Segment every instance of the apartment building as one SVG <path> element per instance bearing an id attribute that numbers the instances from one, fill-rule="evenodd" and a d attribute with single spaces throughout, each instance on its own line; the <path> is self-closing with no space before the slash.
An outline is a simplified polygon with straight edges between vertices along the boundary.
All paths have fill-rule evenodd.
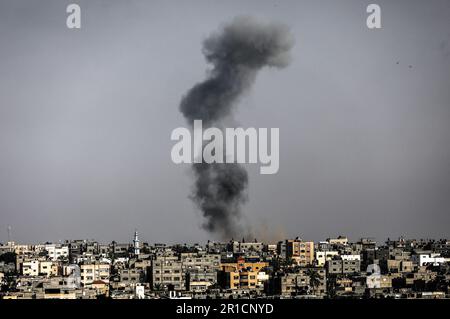
<path id="1" fill-rule="evenodd" d="M 220 271 L 218 275 L 219 284 L 222 288 L 229 289 L 256 289 L 258 285 L 258 272 L 249 270 L 241 269 L 242 270 L 230 271 Z"/>
<path id="2" fill-rule="evenodd" d="M 233 252 L 233 254 L 258 254 L 262 252 L 264 248 L 264 244 L 260 242 L 255 241 L 253 242 L 235 241 L 231 241 L 228 250 Z"/>
<path id="3" fill-rule="evenodd" d="M 237 272 L 241 270 L 250 270 L 258 272 L 262 271 L 265 268 L 269 266 L 269 262 L 264 262 L 258 261 L 248 260 L 243 257 L 238 257 L 240 258 L 237 258 L 236 262 L 228 263 L 222 263 L 220 264 L 220 268 L 224 271 L 233 271 Z"/>
<path id="4" fill-rule="evenodd" d="M 186 290 L 194 292 L 203 292 L 207 290 L 211 286 L 217 283 L 217 271 L 213 270 L 200 270 L 196 269 L 198 270 L 193 270 L 189 271 L 186 275 Z"/>
<path id="5" fill-rule="evenodd" d="M 151 269 L 152 276 L 151 277 L 151 283 L 152 289 L 157 290 L 166 289 L 181 290 L 185 290 L 185 282 L 184 280 L 182 263 L 177 256 L 167 256 L 161 255 L 163 256 L 157 256 L 156 259 L 152 260 Z"/>
<path id="6" fill-rule="evenodd" d="M 339 236 L 336 238 L 328 238 L 326 241 L 331 245 L 339 245 L 346 246 L 348 243 L 348 238 L 344 236 Z"/>
<path id="7" fill-rule="evenodd" d="M 93 263 L 85 263 L 80 265 L 81 282 L 84 286 L 92 284 L 95 281 L 99 280 L 103 281 L 107 283 L 109 282 L 110 272 L 110 265 L 106 263 L 95 262 Z"/>
<path id="8" fill-rule="evenodd" d="M 39 264 L 39 273 L 42 275 L 49 277 L 53 276 L 57 276 L 59 271 L 59 267 L 57 262 L 49 261 L 40 261 Z"/>
<path id="9" fill-rule="evenodd" d="M 182 264 L 183 272 L 185 272 L 196 269 L 201 270 L 220 270 L 220 260 L 221 262 L 220 254 L 193 253 L 180 253 L 180 260 Z"/>
<path id="10" fill-rule="evenodd" d="M 21 274 L 25 276 L 38 276 L 39 274 L 39 261 L 37 260 L 30 260 L 28 261 L 24 261 L 22 262 L 20 267 L 21 271 Z"/>
<path id="11" fill-rule="evenodd" d="M 338 275 L 359 273 L 360 271 L 360 261 L 358 260 L 350 260 L 334 259 L 336 260 L 331 260 L 326 262 L 327 273 L 333 275 Z"/>
<path id="12" fill-rule="evenodd" d="M 328 261 L 334 258 L 334 256 L 338 256 L 340 252 L 336 251 L 316 251 L 315 254 L 316 255 L 315 260 L 316 265 L 321 267 L 325 265 L 327 260 Z"/>
<path id="13" fill-rule="evenodd" d="M 326 273 L 324 268 L 317 268 L 309 269 L 305 268 L 293 273 L 276 273 L 270 281 L 269 289 L 272 294 L 287 296 L 300 294 L 313 293 L 317 295 L 322 295 L 326 294 Z M 310 273 L 316 273 L 316 279 L 312 282 Z"/>
<path id="14" fill-rule="evenodd" d="M 312 265 L 315 257 L 314 252 L 314 242 L 305 242 L 299 239 L 292 240 L 286 240 L 286 257 L 295 261 L 300 266 Z"/>
<path id="15" fill-rule="evenodd" d="M 47 251 L 47 255 L 50 260 L 54 261 L 58 260 L 62 258 L 68 258 L 69 256 L 69 247 L 66 245 L 58 245 L 53 244 L 49 245 L 45 245 L 45 251 Z"/>

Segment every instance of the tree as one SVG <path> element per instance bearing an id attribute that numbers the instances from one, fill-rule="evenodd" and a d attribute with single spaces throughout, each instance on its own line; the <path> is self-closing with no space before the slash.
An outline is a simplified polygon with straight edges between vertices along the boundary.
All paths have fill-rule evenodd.
<path id="1" fill-rule="evenodd" d="M 322 277 L 315 269 L 309 268 L 306 273 L 309 277 L 309 283 L 313 290 L 313 293 L 314 295 L 317 288 L 320 284 Z"/>
<path id="2" fill-rule="evenodd" d="M 162 284 L 158 283 L 157 283 L 155 284 L 154 285 L 154 289 L 152 290 L 157 291 L 161 291 L 162 289 Z"/>
<path id="3" fill-rule="evenodd" d="M 14 252 L 7 252 L 5 253 L 0 255 L 0 262 L 3 262 L 7 264 L 10 263 L 15 263 L 16 261 L 16 253 Z"/>

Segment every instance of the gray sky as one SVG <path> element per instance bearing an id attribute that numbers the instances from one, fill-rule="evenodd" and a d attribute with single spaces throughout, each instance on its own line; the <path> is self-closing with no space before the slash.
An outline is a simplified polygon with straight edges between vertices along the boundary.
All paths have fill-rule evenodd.
<path id="1" fill-rule="evenodd" d="M 241 102 L 235 117 L 242 127 L 280 127 L 280 172 L 275 175 L 259 175 L 259 165 L 249 165 L 249 201 L 244 208 L 246 220 L 268 239 L 284 236 L 316 240 L 340 234 L 356 239 L 362 236 L 372 236 L 380 240 L 401 235 L 416 237 L 450 237 L 450 0 L 344 1 L 112 1 L 44 1 L 0 0 L 0 241 L 7 241 L 7 224 L 13 227 L 13 240 L 24 242 L 52 241 L 68 238 L 93 238 L 103 241 L 129 241 L 136 226 L 144 241 L 188 242 L 203 241 L 210 237 L 200 227 L 203 220 L 188 197 L 193 182 L 189 165 L 174 165 L 170 158 L 172 129 L 187 125 L 178 110 L 180 99 L 192 85 L 203 80 L 208 67 L 201 52 L 201 41 L 221 24 L 240 14 L 248 14 L 288 24 L 296 39 L 291 66 L 283 70 L 263 69 L 251 91 Z M 80 4 L 82 11 L 82 30 L 67 30 L 65 7 L 72 2 Z M 369 30 L 366 26 L 366 5 L 374 2 L 380 4 L 382 11 L 382 30 Z"/>

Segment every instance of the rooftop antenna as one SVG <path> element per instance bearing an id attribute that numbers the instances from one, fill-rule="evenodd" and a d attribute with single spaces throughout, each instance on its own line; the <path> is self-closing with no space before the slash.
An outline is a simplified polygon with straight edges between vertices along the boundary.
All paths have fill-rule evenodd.
<path id="1" fill-rule="evenodd" d="M 8 232 L 8 242 L 11 242 L 11 230 L 12 228 L 9 224 L 7 228 Z"/>

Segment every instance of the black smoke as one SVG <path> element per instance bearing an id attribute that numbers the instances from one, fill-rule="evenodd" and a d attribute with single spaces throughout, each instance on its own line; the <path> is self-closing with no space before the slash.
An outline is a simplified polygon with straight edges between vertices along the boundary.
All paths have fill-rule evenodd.
<path id="1" fill-rule="evenodd" d="M 231 23 L 224 25 L 220 31 L 207 38 L 203 44 L 203 53 L 212 67 L 206 80 L 195 85 L 183 98 L 180 105 L 180 110 L 191 125 L 194 120 L 202 120 L 204 128 L 214 126 L 223 127 L 223 120 L 230 115 L 240 96 L 251 87 L 259 70 L 266 66 L 282 68 L 288 65 L 290 59 L 289 52 L 294 43 L 293 39 L 287 27 L 280 24 L 261 21 L 247 16 L 235 17 Z M 204 227 L 209 231 L 219 234 L 224 238 L 241 235 L 243 230 L 239 225 L 241 214 L 241 206 L 246 200 L 246 190 L 248 183 L 248 176 L 246 170 L 239 164 L 226 164 L 216 163 L 212 164 L 200 163 L 192 165 L 196 179 L 192 198 L 201 210 L 206 220 Z"/>

